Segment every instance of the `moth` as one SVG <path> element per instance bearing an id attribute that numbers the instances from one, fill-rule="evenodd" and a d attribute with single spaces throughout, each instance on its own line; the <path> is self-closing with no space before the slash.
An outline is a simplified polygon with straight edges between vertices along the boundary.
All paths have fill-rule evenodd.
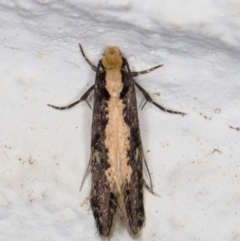
<path id="1" fill-rule="evenodd" d="M 144 185 L 152 193 L 154 193 L 150 174 L 144 157 L 140 134 L 136 97 L 135 90 L 135 86 L 141 91 L 146 100 L 145 105 L 148 101 L 153 104 L 163 111 L 174 114 L 186 115 L 185 113 L 177 111 L 170 110 L 155 102 L 150 96 L 134 79 L 137 75 L 148 73 L 162 66 L 162 64 L 149 69 L 137 72 L 130 70 L 127 59 L 122 56 L 118 47 L 107 47 L 104 52 L 102 59 L 100 59 L 97 66 L 93 65 L 86 56 L 79 42 L 80 49 L 83 56 L 87 62 L 96 73 L 95 82 L 83 95 L 79 100 L 65 107 L 59 107 L 52 105 L 47 105 L 57 109 L 62 110 L 71 108 L 84 100 L 91 107 L 87 99 L 90 93 L 94 91 L 94 99 L 92 125 L 91 148 L 91 154 L 89 163 L 83 182 L 90 171 L 91 173 L 91 181 L 90 203 L 93 213 L 98 231 L 102 238 L 110 238 L 113 232 L 118 209 L 123 212 L 129 233 L 133 238 L 137 238 L 140 234 L 145 222 L 144 198 L 143 191 Z M 151 183 L 147 185 L 143 176 L 143 167 L 145 166 Z"/>

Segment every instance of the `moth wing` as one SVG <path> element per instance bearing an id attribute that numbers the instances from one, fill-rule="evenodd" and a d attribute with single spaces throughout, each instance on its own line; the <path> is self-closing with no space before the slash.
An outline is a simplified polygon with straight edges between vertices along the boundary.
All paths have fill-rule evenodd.
<path id="1" fill-rule="evenodd" d="M 127 152 L 128 160 L 128 164 L 131 168 L 131 172 L 129 180 L 124 180 L 122 187 L 123 200 L 125 208 L 127 223 L 130 233 L 134 236 L 139 236 L 145 222 L 145 215 L 143 199 L 143 188 L 144 184 L 143 171 L 143 162 L 144 156 L 143 156 L 139 125 L 138 117 L 136 96 L 134 86 L 133 80 L 129 73 L 123 72 L 122 71 L 122 75 L 124 87 L 120 97 L 124 105 L 123 116 L 124 114 L 124 120 L 130 130 L 130 137 L 129 142 L 130 146 Z"/>
<path id="2" fill-rule="evenodd" d="M 90 198 L 90 202 L 91 206 L 98 230 L 100 235 L 105 238 L 110 236 L 112 232 L 114 219 L 116 214 L 117 206 L 117 199 L 116 195 L 111 188 L 109 181 L 107 180 L 106 171 L 110 166 L 108 161 L 107 150 L 104 143 L 106 138 L 105 133 L 105 129 L 108 122 L 108 115 L 107 102 L 110 96 L 105 88 L 105 73 L 97 73 L 94 92 L 94 105 L 93 114 L 92 129 L 91 152 L 91 170 L 92 182 Z"/>

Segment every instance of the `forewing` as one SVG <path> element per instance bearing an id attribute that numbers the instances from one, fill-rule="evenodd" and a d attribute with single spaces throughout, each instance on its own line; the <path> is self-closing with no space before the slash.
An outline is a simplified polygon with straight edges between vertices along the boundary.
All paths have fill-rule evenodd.
<path id="1" fill-rule="evenodd" d="M 129 128 L 130 132 L 129 148 L 127 151 L 128 160 L 128 164 L 131 169 L 131 175 L 129 180 L 126 179 L 123 183 L 122 188 L 124 205 L 129 229 L 130 229 L 130 233 L 134 236 L 138 236 L 140 232 L 144 225 L 145 220 L 145 216 L 143 198 L 143 187 L 144 183 L 143 174 L 143 157 L 139 126 L 137 107 L 136 97 L 133 80 L 130 74 L 122 71 L 122 75 L 124 87 L 120 97 L 124 105 L 123 116 L 124 114 L 124 120 Z"/>
<path id="2" fill-rule="evenodd" d="M 107 102 L 110 96 L 105 88 L 105 73 L 97 74 L 94 92 L 94 101 L 93 118 L 92 127 L 91 156 L 91 168 L 92 184 L 91 188 L 90 201 L 96 223 L 99 233 L 103 237 L 110 237 L 113 226 L 113 223 L 116 212 L 117 206 L 117 200 L 116 196 L 111 189 L 106 175 L 106 171 L 110 166 L 108 159 L 107 153 L 108 151 L 105 146 L 104 142 L 106 138 L 105 133 L 105 129 L 108 122 L 108 115 Z"/>

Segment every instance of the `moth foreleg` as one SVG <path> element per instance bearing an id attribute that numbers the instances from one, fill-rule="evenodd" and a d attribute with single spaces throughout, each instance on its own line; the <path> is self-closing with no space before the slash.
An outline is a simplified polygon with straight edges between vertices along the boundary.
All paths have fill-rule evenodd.
<path id="1" fill-rule="evenodd" d="M 93 64 L 91 62 L 86 56 L 84 52 L 80 42 L 79 41 L 79 46 L 82 54 L 84 58 L 90 66 L 91 66 L 92 70 L 97 71 L 97 67 Z"/>
<path id="2" fill-rule="evenodd" d="M 148 73 L 158 68 L 163 66 L 163 64 L 159 64 L 161 65 L 158 65 L 149 69 L 141 71 L 136 72 L 136 71 L 131 72 L 132 76 L 135 77 L 139 75 Z"/>
<path id="3" fill-rule="evenodd" d="M 72 108 L 74 106 L 83 101 L 87 101 L 86 102 L 89 106 L 91 110 L 91 107 L 87 100 L 87 99 L 89 95 L 92 91 L 94 89 L 94 85 L 92 85 L 83 95 L 79 100 L 69 105 L 64 107 L 60 107 L 49 104 L 46 104 L 49 106 L 56 109 L 63 110 Z"/>
<path id="4" fill-rule="evenodd" d="M 180 114 L 184 116 L 185 115 L 187 114 L 182 112 L 181 112 L 168 109 L 159 104 L 154 101 L 153 100 L 143 87 L 142 87 L 136 82 L 134 82 L 137 87 L 142 93 L 144 96 L 146 100 L 146 101 L 143 106 L 142 109 L 143 109 L 147 102 L 149 102 L 153 104 L 163 111 L 166 112 L 173 114 Z"/>

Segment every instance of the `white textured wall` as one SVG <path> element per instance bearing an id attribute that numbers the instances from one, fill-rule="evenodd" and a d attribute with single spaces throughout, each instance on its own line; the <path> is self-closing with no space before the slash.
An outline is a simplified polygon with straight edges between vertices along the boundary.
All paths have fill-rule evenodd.
<path id="1" fill-rule="evenodd" d="M 240 86 L 239 82 L 240 50 L 240 2 L 236 0 L 209 1 L 163 0 L 142 1 L 138 0 L 110 1 L 47 0 L 37 1 L 23 0 L 8 1 L 0 0 L 0 200 L 0 241 L 60 241 L 99 240 L 92 214 L 88 204 L 80 206 L 90 191 L 90 177 L 79 194 L 79 187 L 88 162 L 90 153 L 91 111 L 85 103 L 66 111 L 57 111 L 46 106 L 47 103 L 65 105 L 78 99 L 94 81 L 94 73 L 80 54 L 77 42 L 81 41 L 87 55 L 95 64 L 100 59 L 104 48 L 109 45 L 118 45 L 125 57 L 128 57 L 132 70 L 141 70 L 163 62 L 163 67 L 147 75 L 143 75 L 137 78 L 138 82 L 147 89 L 156 101 L 167 107 L 188 113 L 186 117 L 164 113 L 149 103 L 139 114 L 142 139 L 146 158 L 151 171 L 156 193 L 162 194 L 160 199 L 145 191 L 145 202 L 147 221 L 140 240 L 183 241 L 207 241 L 240 240 L 240 191 L 239 187 L 240 133 L 228 126 L 240 127 Z M 112 240 L 131 240 L 123 223 L 118 221 Z M 144 102 L 144 97 L 138 92 L 139 108 Z M 155 95 L 159 91 L 161 95 Z"/>

